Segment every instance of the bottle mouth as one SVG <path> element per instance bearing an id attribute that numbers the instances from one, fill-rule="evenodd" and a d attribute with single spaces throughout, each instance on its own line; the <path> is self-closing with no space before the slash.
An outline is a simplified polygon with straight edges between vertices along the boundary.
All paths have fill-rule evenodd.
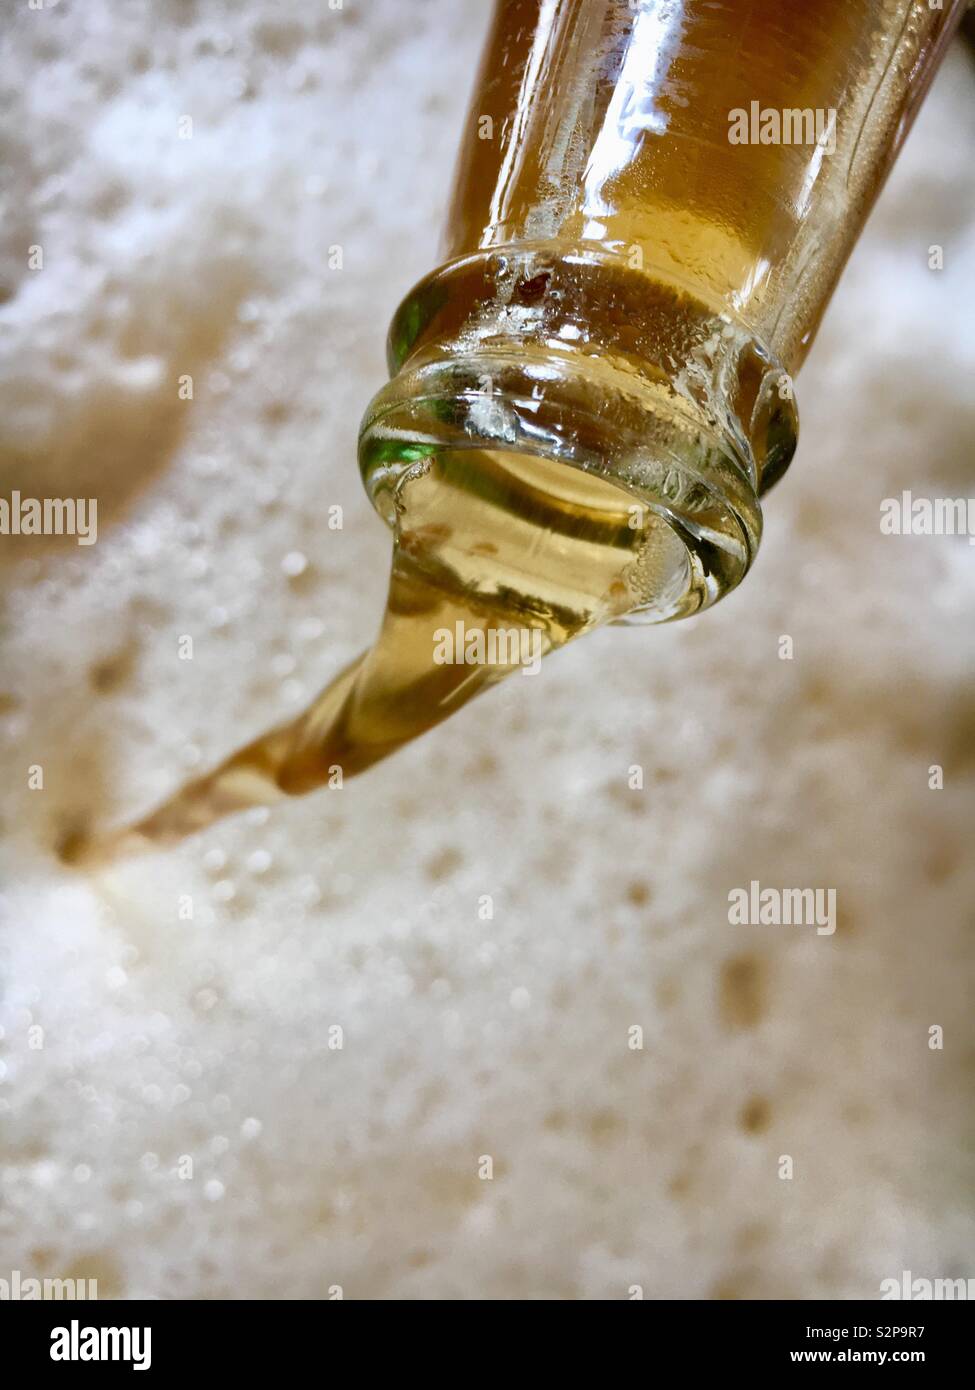
<path id="1" fill-rule="evenodd" d="M 360 467 L 367 491 L 380 514 L 393 526 L 399 480 L 416 461 L 463 449 L 546 459 L 621 489 L 656 531 L 660 573 L 627 616 L 629 621 L 664 621 L 698 612 L 738 586 L 754 560 L 763 527 L 758 498 L 784 473 L 795 451 L 798 423 L 790 380 L 765 347 L 725 307 L 706 304 L 659 268 L 632 268 L 625 259 L 588 244 L 528 242 L 473 252 L 445 263 L 412 289 L 393 317 L 387 346 L 392 381 L 370 402 L 360 434 Z"/>
<path id="2" fill-rule="evenodd" d="M 655 623 L 688 616 L 708 607 L 738 585 L 752 564 L 761 536 L 761 507 L 748 469 L 730 440 L 663 382 L 640 380 L 604 361 L 497 341 L 473 353 L 408 364 L 369 404 L 359 437 L 359 463 L 366 491 L 378 513 L 394 529 L 398 522 L 398 493 L 413 469 L 466 452 L 475 474 L 480 459 L 490 457 L 495 484 L 499 475 L 523 476 L 534 460 L 533 486 L 557 497 L 572 493 L 571 474 L 576 470 L 605 488 L 608 509 L 626 517 L 643 540 L 629 573 L 629 603 L 611 621 Z"/>

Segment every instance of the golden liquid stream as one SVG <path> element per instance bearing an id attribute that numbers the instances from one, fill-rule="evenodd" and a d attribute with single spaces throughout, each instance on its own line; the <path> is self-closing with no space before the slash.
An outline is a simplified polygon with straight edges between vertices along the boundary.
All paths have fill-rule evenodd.
<path id="1" fill-rule="evenodd" d="M 72 836 L 60 848 L 65 862 L 94 866 L 133 852 L 176 843 L 226 815 L 315 788 L 360 773 L 452 715 L 480 692 L 585 632 L 620 617 L 679 576 L 687 557 L 669 525 L 616 485 L 567 465 L 528 455 L 467 449 L 444 451 L 415 465 L 399 484 L 391 581 L 381 629 L 375 644 L 333 680 L 306 711 L 241 748 L 210 773 L 187 784 L 156 810 L 129 827 L 100 837 Z"/>

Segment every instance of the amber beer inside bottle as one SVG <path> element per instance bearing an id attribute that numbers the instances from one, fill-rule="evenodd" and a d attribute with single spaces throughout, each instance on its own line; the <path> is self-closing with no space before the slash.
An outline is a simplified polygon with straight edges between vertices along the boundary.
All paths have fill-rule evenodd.
<path id="1" fill-rule="evenodd" d="M 797 371 L 834 283 L 896 151 L 924 85 L 916 79 L 946 25 L 947 12 L 908 0 L 653 0 L 633 5 L 613 0 L 547 4 L 542 0 L 501 0 L 487 47 L 460 164 L 445 246 L 447 258 L 517 242 L 595 243 L 647 277 L 692 294 L 713 311 L 728 311 L 791 372 Z"/>
<path id="2" fill-rule="evenodd" d="M 499 0 L 464 136 L 441 266 L 408 296 L 391 326 L 390 361 L 395 378 L 367 413 L 360 456 L 366 483 L 380 511 L 399 474 L 396 445 L 440 432 L 452 442 L 531 449 L 614 481 L 671 525 L 686 549 L 686 575 L 638 607 L 654 620 L 694 613 L 739 583 L 754 558 L 762 526 L 758 497 L 785 471 L 796 446 L 797 419 L 792 386 L 833 288 L 963 6 L 936 8 L 908 0 Z"/>

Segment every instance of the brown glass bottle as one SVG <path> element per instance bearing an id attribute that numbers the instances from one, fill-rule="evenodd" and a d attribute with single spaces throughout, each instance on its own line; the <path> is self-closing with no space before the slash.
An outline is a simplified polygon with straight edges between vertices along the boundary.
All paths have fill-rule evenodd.
<path id="1" fill-rule="evenodd" d="M 695 612 L 739 583 L 753 560 L 762 528 L 759 498 L 787 467 L 796 446 L 797 419 L 792 386 L 833 288 L 907 130 L 963 4 L 892 0 L 499 0 L 463 140 L 441 266 L 409 293 L 393 320 L 388 344 L 392 382 L 372 401 L 363 426 L 359 461 L 374 504 L 392 522 L 394 492 L 417 457 L 463 450 L 549 458 L 613 482 L 672 530 L 677 546 L 633 614 L 654 621 Z"/>

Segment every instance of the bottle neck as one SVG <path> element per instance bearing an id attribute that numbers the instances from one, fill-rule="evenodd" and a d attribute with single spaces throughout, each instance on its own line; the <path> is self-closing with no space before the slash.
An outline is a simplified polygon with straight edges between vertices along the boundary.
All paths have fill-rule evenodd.
<path id="1" fill-rule="evenodd" d="M 498 0 L 465 130 L 444 239 L 444 261 L 484 249 L 547 240 L 598 245 L 725 312 L 767 347 L 793 376 L 798 372 L 837 280 L 968 0 L 723 0 Z"/>
<path id="2" fill-rule="evenodd" d="M 431 274 L 411 292 L 395 314 L 388 339 L 392 379 L 367 409 L 360 441 L 360 463 L 367 490 L 381 516 L 394 525 L 396 489 L 417 460 L 440 448 L 486 449 L 545 457 L 583 470 L 629 493 L 636 518 L 643 509 L 665 521 L 683 545 L 681 575 L 633 611 L 634 620 L 657 621 L 688 615 L 712 603 L 740 582 L 754 558 L 761 534 L 760 494 L 785 470 L 795 448 L 797 423 L 790 382 L 780 366 L 726 314 L 716 314 L 696 298 L 593 246 L 537 243 L 480 252 L 454 260 Z"/>
<path id="3" fill-rule="evenodd" d="M 752 564 L 761 534 L 760 496 L 783 474 L 796 449 L 797 417 L 792 385 L 833 287 L 966 1 L 947 0 L 942 8 L 907 0 L 754 0 L 748 5 L 688 0 L 499 0 L 461 154 L 446 238 L 447 260 L 408 295 L 393 319 L 389 342 L 390 383 L 368 407 L 360 438 L 360 466 L 372 502 L 392 526 L 397 520 L 397 490 L 415 462 L 445 449 L 507 451 L 566 464 L 612 483 L 670 527 L 683 561 L 656 594 L 644 595 L 633 616 L 659 621 L 696 612 L 738 585 Z"/>

